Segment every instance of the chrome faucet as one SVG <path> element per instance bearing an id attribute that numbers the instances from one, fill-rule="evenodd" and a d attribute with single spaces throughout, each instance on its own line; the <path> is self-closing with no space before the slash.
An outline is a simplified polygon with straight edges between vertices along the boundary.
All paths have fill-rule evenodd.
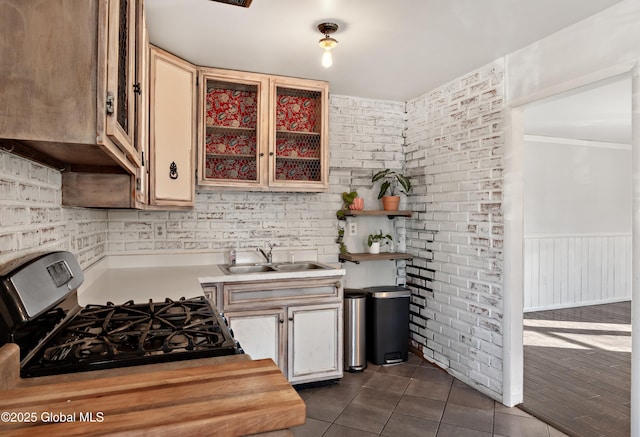
<path id="1" fill-rule="evenodd" d="M 272 263 L 272 254 L 273 246 L 271 243 L 267 243 L 267 245 L 269 249 L 268 253 L 264 253 L 266 252 L 260 247 L 257 247 L 256 250 L 257 252 L 258 250 L 267 261 L 268 263 Z"/>

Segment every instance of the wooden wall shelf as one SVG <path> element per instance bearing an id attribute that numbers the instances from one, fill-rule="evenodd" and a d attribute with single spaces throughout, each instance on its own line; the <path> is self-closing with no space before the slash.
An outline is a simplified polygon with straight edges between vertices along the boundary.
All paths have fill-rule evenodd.
<path id="1" fill-rule="evenodd" d="M 349 261 L 358 264 L 362 261 L 387 260 L 405 260 L 412 259 L 413 255 L 407 253 L 393 252 L 384 252 L 379 254 L 361 253 L 348 253 L 339 255 L 339 261 Z"/>
<path id="2" fill-rule="evenodd" d="M 344 210 L 344 217 L 351 216 L 386 216 L 391 219 L 397 217 L 412 217 L 412 211 L 410 210 L 388 211 L 386 210 Z"/>

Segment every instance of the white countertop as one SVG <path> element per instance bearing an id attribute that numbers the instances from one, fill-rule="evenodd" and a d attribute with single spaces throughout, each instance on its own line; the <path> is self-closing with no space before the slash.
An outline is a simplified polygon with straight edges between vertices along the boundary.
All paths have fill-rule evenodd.
<path id="1" fill-rule="evenodd" d="M 224 263 L 224 259 L 218 259 L 214 256 L 202 256 L 195 258 L 191 255 L 154 256 L 142 255 L 129 255 L 124 257 L 106 257 L 85 271 L 85 282 L 78 291 L 78 300 L 81 306 L 89 304 L 104 304 L 109 301 L 115 304 L 121 304 L 129 300 L 140 303 L 150 300 L 161 301 L 168 297 L 175 300 L 181 297 L 193 297 L 203 295 L 202 284 L 210 283 L 256 281 L 302 278 L 334 277 L 340 278 L 345 274 L 345 270 L 340 268 L 291 272 L 275 272 L 226 275 L 212 262 Z"/>

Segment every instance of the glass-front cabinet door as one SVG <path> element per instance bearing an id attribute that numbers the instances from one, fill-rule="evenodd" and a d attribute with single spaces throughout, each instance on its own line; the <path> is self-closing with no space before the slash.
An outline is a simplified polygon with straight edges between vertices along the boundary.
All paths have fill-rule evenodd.
<path id="1" fill-rule="evenodd" d="M 110 0 L 108 15 L 108 55 L 106 110 L 106 133 L 117 146 L 126 154 L 128 159 L 140 168 L 141 164 L 139 146 L 135 140 L 135 92 L 141 92 L 140 84 L 136 80 L 136 58 L 138 54 L 136 43 L 137 18 L 138 0 Z"/>
<path id="2" fill-rule="evenodd" d="M 202 143 L 199 159 L 198 183 L 202 185 L 245 188 L 262 185 L 266 160 L 263 143 L 267 139 L 263 135 L 263 94 L 267 84 L 263 79 L 246 77 L 231 78 L 223 73 L 217 74 L 212 70 L 201 75 L 201 115 Z"/>
<path id="3" fill-rule="evenodd" d="M 271 119 L 271 139 L 269 183 L 270 187 L 286 187 L 294 191 L 316 191 L 327 187 L 327 111 L 327 101 L 328 87 L 326 83 L 286 78 L 273 78 L 271 88 L 272 96 Z"/>
<path id="4" fill-rule="evenodd" d="M 208 68 L 201 68 L 199 75 L 200 91 L 198 185 L 203 188 L 216 187 L 231 189 L 311 192 L 324 191 L 328 188 L 328 132 L 327 128 L 328 110 L 328 84 L 324 82 Z"/>

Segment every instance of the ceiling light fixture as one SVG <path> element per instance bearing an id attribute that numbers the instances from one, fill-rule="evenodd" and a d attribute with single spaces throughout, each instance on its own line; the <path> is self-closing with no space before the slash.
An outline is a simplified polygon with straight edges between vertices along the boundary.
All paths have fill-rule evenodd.
<path id="1" fill-rule="evenodd" d="M 330 22 L 326 22 L 318 25 L 317 27 L 320 32 L 324 34 L 324 38 L 320 39 L 319 42 L 320 47 L 324 50 L 322 57 L 322 64 L 325 68 L 329 68 L 333 63 L 331 50 L 337 45 L 338 41 L 335 39 L 329 36 L 338 30 L 338 24 Z"/>

